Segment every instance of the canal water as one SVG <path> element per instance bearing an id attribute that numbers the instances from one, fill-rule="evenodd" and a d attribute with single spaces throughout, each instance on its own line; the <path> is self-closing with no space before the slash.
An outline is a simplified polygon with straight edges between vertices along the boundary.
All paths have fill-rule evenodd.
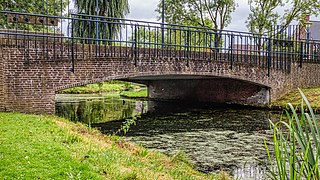
<path id="1" fill-rule="evenodd" d="M 173 155 L 182 151 L 186 153 L 190 159 L 196 166 L 198 170 L 208 173 L 222 170 L 227 171 L 237 178 L 246 179 L 260 179 L 264 178 L 264 167 L 260 162 L 266 162 L 267 156 L 264 145 L 264 141 L 271 145 L 271 134 L 269 124 L 269 119 L 276 120 L 281 112 L 273 112 L 262 110 L 243 108 L 215 106 L 211 105 L 165 102 L 158 102 L 128 99 L 122 98 L 117 95 L 57 95 L 56 100 L 56 111 L 58 116 L 64 117 L 76 122 L 83 122 L 99 129 L 104 133 L 111 134 L 120 129 L 124 121 L 133 117 L 136 119 L 136 124 L 131 126 L 129 132 L 122 136 L 129 141 L 143 146 L 149 148 L 157 150 L 169 155 Z"/>

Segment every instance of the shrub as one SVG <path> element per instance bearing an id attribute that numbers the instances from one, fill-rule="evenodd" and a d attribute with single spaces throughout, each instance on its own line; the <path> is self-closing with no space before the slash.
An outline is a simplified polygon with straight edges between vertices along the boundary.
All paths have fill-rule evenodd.
<path id="1" fill-rule="evenodd" d="M 284 180 L 288 179 L 292 180 L 305 179 L 319 180 L 320 176 L 319 166 L 320 144 L 320 132 L 315 115 L 307 99 L 301 90 L 299 88 L 299 91 L 302 97 L 301 108 L 301 113 L 300 118 L 292 104 L 288 103 L 289 109 L 284 111 L 288 120 L 279 119 L 281 121 L 274 123 L 271 122 L 273 134 L 274 151 L 272 156 L 269 149 L 265 141 L 265 145 L 268 155 L 268 159 L 267 174 L 270 179 L 279 179 Z"/>

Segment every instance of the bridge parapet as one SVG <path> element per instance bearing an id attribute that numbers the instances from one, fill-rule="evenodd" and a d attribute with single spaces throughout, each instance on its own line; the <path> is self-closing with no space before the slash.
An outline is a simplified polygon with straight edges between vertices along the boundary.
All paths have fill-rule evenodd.
<path id="1" fill-rule="evenodd" d="M 174 87 L 183 87 L 190 91 L 181 92 L 181 96 L 186 96 L 194 92 L 200 96 L 192 98 L 204 99 L 204 91 L 198 89 L 209 88 L 207 91 L 213 102 L 220 100 L 216 92 L 223 92 L 233 98 L 229 99 L 230 103 L 265 105 L 292 89 L 299 87 L 316 86 L 320 84 L 318 57 L 311 54 L 310 49 L 317 42 L 312 43 L 287 37 L 280 39 L 240 32 L 174 25 L 85 15 L 74 14 L 69 17 L 59 17 L 61 21 L 69 21 L 68 33 L 62 34 L 54 29 L 47 28 L 48 31 L 53 29 L 53 33 L 35 33 L 28 30 L 12 30 L 0 31 L 0 110 L 25 112 L 30 113 L 53 113 L 55 91 L 66 88 L 114 79 L 137 79 L 145 77 L 153 77 L 147 81 L 143 81 L 151 88 L 150 95 L 156 98 L 161 96 L 159 89 L 170 89 L 169 85 L 160 84 L 155 81 L 160 77 L 169 76 L 178 77 L 196 77 L 201 81 L 189 79 L 191 83 L 199 83 L 199 87 L 190 84 L 184 80 L 177 84 L 170 82 Z M 88 28 L 94 29 L 115 24 L 119 29 L 110 35 L 104 30 L 98 36 L 93 33 L 85 33 L 74 27 L 84 23 L 92 24 Z M 15 12 L 4 12 L 8 14 L 20 14 Z M 25 12 L 24 16 L 35 16 Z M 166 98 L 182 98 L 177 96 L 171 96 Z M 211 90 L 218 86 L 221 89 Z M 237 96 L 237 90 L 241 91 Z"/>
<path id="2" fill-rule="evenodd" d="M 246 63 L 254 64 L 258 62 L 265 65 L 269 68 L 288 69 L 287 65 L 294 59 L 301 61 L 310 60 L 314 61 L 319 58 L 311 52 L 312 47 L 316 47 L 320 43 L 298 39 L 297 35 L 300 28 L 293 29 L 291 33 L 282 30 L 284 35 L 274 34 L 269 36 L 252 34 L 252 33 L 223 30 L 168 24 L 141 21 L 80 14 L 71 14 L 67 17 L 61 16 L 55 16 L 5 11 L 0 11 L 0 13 L 4 13 L 9 17 L 19 19 L 21 15 L 27 19 L 52 19 L 62 23 L 58 23 L 59 28 L 54 28 L 43 26 L 41 32 L 35 32 L 28 30 L 23 30 L 17 29 L 0 31 L 0 36 L 6 38 L 7 44 L 16 45 L 24 44 L 25 58 L 26 62 L 35 58 L 29 58 L 30 50 L 37 53 L 37 49 L 43 49 L 38 53 L 47 54 L 52 53 L 57 55 L 62 54 L 60 51 L 65 50 L 69 52 L 68 56 L 72 61 L 77 59 L 77 55 L 85 57 L 86 48 L 91 48 L 87 57 L 105 57 L 113 54 L 114 57 L 119 56 L 128 58 L 128 56 L 135 57 L 145 56 L 161 58 L 165 57 L 170 58 L 185 58 L 191 60 L 204 60 L 229 61 L 231 65 L 236 61 L 242 61 Z M 14 27 L 20 27 L 20 21 L 13 22 Z M 55 29 L 65 30 L 65 35 Z M 111 32 L 106 28 L 111 28 L 118 29 Z M 49 59 L 60 59 L 59 55 Z M 69 22 L 65 28 L 62 22 Z M 34 45 L 43 46 L 39 48 L 33 48 Z M 249 58 L 238 58 L 242 55 Z M 83 28 L 85 24 L 88 28 Z M 22 40 L 21 43 L 16 40 Z"/>

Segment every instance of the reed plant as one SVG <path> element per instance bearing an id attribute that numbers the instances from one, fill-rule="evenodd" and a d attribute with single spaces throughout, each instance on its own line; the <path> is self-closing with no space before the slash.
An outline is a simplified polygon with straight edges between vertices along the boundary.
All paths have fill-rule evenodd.
<path id="1" fill-rule="evenodd" d="M 316 180 L 320 179 L 319 163 L 320 147 L 320 135 L 319 126 L 312 108 L 306 97 L 300 89 L 299 90 L 302 97 L 300 111 L 301 109 L 301 114 L 297 114 L 297 109 L 290 103 L 288 103 L 288 108 L 285 112 L 284 118 L 281 118 L 279 122 L 273 123 L 271 121 L 271 128 L 273 132 L 273 139 L 274 145 L 273 151 L 271 154 L 271 150 L 265 142 L 265 146 L 267 151 L 268 156 L 267 175 L 270 179 L 291 180 L 309 179 Z"/>

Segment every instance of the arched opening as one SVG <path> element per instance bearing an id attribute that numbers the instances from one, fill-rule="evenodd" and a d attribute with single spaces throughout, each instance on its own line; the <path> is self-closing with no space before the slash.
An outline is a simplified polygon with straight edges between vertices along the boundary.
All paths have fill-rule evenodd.
<path id="1" fill-rule="evenodd" d="M 116 120 L 125 119 L 149 111 L 156 111 L 162 103 L 157 102 L 167 101 L 167 107 L 171 104 L 175 104 L 174 106 L 186 107 L 187 104 L 193 105 L 197 103 L 214 104 L 235 104 L 257 106 L 265 106 L 269 104 L 270 100 L 270 88 L 264 85 L 240 79 L 214 76 L 186 75 L 157 75 L 155 76 L 138 76 L 122 78 L 121 77 L 116 80 L 110 80 L 104 83 L 99 82 L 94 84 L 84 85 L 65 90 L 59 90 L 58 93 L 74 93 L 72 96 L 57 95 L 56 102 L 56 113 L 60 116 L 65 117 L 74 121 L 81 121 L 89 124 L 103 122 L 110 120 Z M 78 94 L 85 92 L 85 94 Z"/>
<path id="2" fill-rule="evenodd" d="M 267 106 L 270 102 L 270 90 L 271 88 L 265 85 L 241 79 L 228 77 L 210 76 L 188 75 L 164 75 L 160 76 L 144 76 L 128 78 L 124 80 L 146 84 L 148 87 L 148 97 L 151 99 L 160 100 L 185 101 L 204 102 L 228 104 L 236 104 L 256 106 Z"/>

